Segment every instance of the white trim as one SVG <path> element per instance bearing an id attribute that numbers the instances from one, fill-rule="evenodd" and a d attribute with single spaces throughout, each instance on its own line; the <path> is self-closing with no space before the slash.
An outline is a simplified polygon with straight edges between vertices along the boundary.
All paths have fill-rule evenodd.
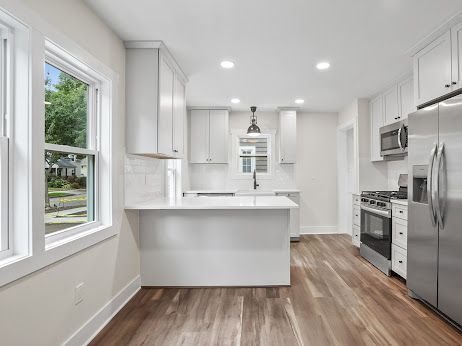
<path id="1" fill-rule="evenodd" d="M 140 276 L 138 276 L 128 284 L 121 290 L 103 307 L 95 314 L 81 327 L 68 339 L 64 343 L 65 346 L 74 346 L 88 345 L 97 335 L 113 318 L 134 296 L 141 288 L 141 281 Z"/>
<path id="2" fill-rule="evenodd" d="M 64 145 L 45 143 L 44 147 L 46 151 L 51 151 L 65 153 L 75 154 L 88 155 L 97 156 L 98 152 L 97 150 L 88 149 L 70 146 Z"/>
<path id="3" fill-rule="evenodd" d="M 300 231 L 300 235 L 315 234 L 339 234 L 337 226 L 301 226 Z"/>
<path id="4" fill-rule="evenodd" d="M 238 159 L 239 155 L 238 151 L 239 137 L 258 138 L 260 137 L 246 136 L 246 129 L 231 129 L 231 144 L 229 151 L 231 154 L 230 164 L 228 166 L 228 174 L 231 179 L 238 180 L 253 180 L 253 173 L 239 173 L 239 161 Z M 268 153 L 267 157 L 268 161 L 268 173 L 257 173 L 257 180 L 266 180 L 273 179 L 275 168 L 275 164 L 274 159 L 275 155 L 275 140 L 276 130 L 272 129 L 267 129 L 261 128 L 261 137 L 265 137 L 268 138 L 268 147 L 267 145 Z"/>

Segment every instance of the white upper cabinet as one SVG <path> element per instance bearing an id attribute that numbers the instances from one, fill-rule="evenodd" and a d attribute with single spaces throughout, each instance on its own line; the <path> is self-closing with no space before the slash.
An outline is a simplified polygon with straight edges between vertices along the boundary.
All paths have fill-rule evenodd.
<path id="1" fill-rule="evenodd" d="M 384 126 L 383 105 L 383 97 L 379 96 L 371 101 L 369 109 L 370 109 L 371 133 L 371 161 L 382 161 L 383 159 L 380 154 L 380 127 Z"/>
<path id="2" fill-rule="evenodd" d="M 208 163 L 209 155 L 209 131 L 210 127 L 209 118 L 209 110 L 191 110 L 190 115 L 190 163 Z"/>
<path id="3" fill-rule="evenodd" d="M 190 110 L 190 163 L 228 163 L 228 149 L 229 127 L 229 114 L 228 110 L 200 110 Z"/>
<path id="4" fill-rule="evenodd" d="M 178 76 L 175 76 L 173 83 L 173 92 L 174 96 L 173 101 L 174 101 L 173 108 L 173 154 L 183 158 L 184 155 L 184 137 L 185 133 L 184 131 L 186 116 L 186 110 L 185 87 L 184 85 Z"/>
<path id="5" fill-rule="evenodd" d="M 414 87 L 412 78 L 408 78 L 400 83 L 398 85 L 399 113 L 398 120 L 402 120 L 407 118 L 409 114 L 415 112 L 416 108 L 414 104 Z"/>
<path id="6" fill-rule="evenodd" d="M 398 89 L 396 85 L 395 85 L 383 94 L 383 113 L 385 125 L 391 124 L 399 120 L 399 114 L 398 93 Z"/>
<path id="7" fill-rule="evenodd" d="M 210 139 L 210 148 L 209 163 L 228 163 L 228 147 L 229 129 L 228 131 L 229 123 L 229 114 L 227 110 L 210 110 L 210 122 L 209 120 L 210 127 L 209 133 Z"/>
<path id="8" fill-rule="evenodd" d="M 160 54 L 159 71 L 159 96 L 158 119 L 158 153 L 167 156 L 174 156 L 173 151 L 173 86 L 174 74 L 172 69 L 166 61 L 164 57 Z"/>
<path id="9" fill-rule="evenodd" d="M 297 114 L 295 110 L 281 110 L 279 116 L 279 162 L 282 164 L 289 164 L 296 162 L 297 143 L 296 145 L 297 131 Z"/>
<path id="10" fill-rule="evenodd" d="M 447 32 L 431 43 L 414 55 L 414 81 L 415 105 L 421 105 L 434 99 L 444 95 L 452 90 L 452 81 L 451 66 L 452 62 L 451 45 L 451 31 Z"/>
<path id="11" fill-rule="evenodd" d="M 184 128 L 186 113 L 185 87 L 187 79 L 164 45 L 159 42 L 146 42 L 130 41 L 126 43 L 126 129 L 127 153 L 162 158 L 182 158 L 184 154 Z"/>
<path id="12" fill-rule="evenodd" d="M 451 32 L 452 50 L 452 85 L 453 89 L 462 87 L 462 22 L 452 28 Z"/>

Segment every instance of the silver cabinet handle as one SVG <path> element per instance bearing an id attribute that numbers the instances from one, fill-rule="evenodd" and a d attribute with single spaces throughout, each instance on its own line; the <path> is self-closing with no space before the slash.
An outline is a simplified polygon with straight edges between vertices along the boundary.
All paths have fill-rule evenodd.
<path id="1" fill-rule="evenodd" d="M 438 222 L 441 228 L 444 229 L 444 223 L 445 201 L 445 196 L 443 197 L 443 201 L 441 201 L 441 196 L 446 194 L 446 174 L 444 158 L 444 151 L 445 145 L 443 141 L 439 148 L 436 160 L 436 164 L 437 172 L 435 185 L 436 189 L 435 194 L 435 200 L 436 204 L 435 208 L 437 213 Z M 440 186 L 442 180 L 444 184 L 443 194 L 440 193 Z"/>
<path id="2" fill-rule="evenodd" d="M 433 227 L 437 226 L 436 225 L 436 214 L 435 209 L 433 205 L 433 191 L 432 187 L 433 181 L 433 167 L 435 159 L 435 157 L 437 149 L 437 144 L 435 144 L 430 154 L 428 169 L 427 176 L 427 195 L 430 215 Z"/>

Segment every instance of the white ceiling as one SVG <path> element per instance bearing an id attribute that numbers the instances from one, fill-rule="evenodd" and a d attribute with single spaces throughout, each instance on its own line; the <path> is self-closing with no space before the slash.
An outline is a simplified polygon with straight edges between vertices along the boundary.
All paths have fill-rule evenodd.
<path id="1" fill-rule="evenodd" d="M 450 17 L 462 9 L 462 1 L 457 0 L 212 0 L 84 0 L 123 40 L 163 40 L 190 80 L 187 89 L 188 106 L 231 106 L 235 109 L 247 109 L 251 104 L 266 109 L 274 109 L 280 106 L 294 106 L 294 98 L 305 98 L 304 108 L 317 111 L 337 111 L 357 97 L 369 97 L 385 87 L 395 79 L 411 71 L 411 60 L 406 51 Z M 233 70 L 224 70 L 218 65 L 222 59 L 231 59 L 237 64 Z M 327 71 L 318 71 L 314 66 L 321 60 L 331 61 L 331 68 Z M 240 97 L 241 103 L 237 106 L 230 103 L 232 97 Z"/>

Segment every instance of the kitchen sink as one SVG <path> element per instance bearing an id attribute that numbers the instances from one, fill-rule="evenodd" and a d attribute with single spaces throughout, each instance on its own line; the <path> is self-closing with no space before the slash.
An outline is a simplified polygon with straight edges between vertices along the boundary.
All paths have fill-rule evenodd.
<path id="1" fill-rule="evenodd" d="M 257 190 L 240 190 L 235 193 L 235 196 L 275 196 L 275 192 L 271 191 Z"/>

